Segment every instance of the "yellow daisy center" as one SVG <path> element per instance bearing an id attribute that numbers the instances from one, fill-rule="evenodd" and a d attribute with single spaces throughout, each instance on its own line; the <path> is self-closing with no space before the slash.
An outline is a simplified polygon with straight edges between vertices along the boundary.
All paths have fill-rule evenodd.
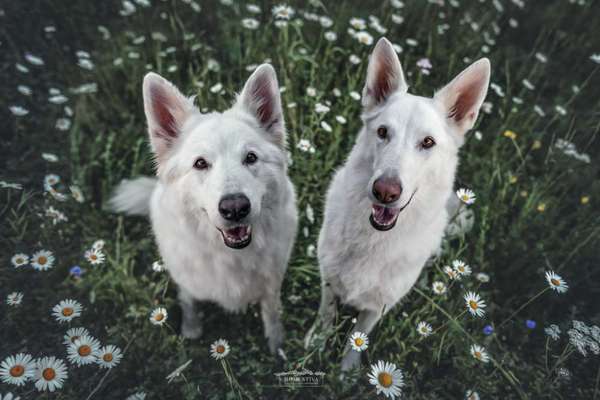
<path id="1" fill-rule="evenodd" d="M 472 309 L 476 310 L 478 307 L 478 303 L 476 301 L 472 300 L 469 301 L 469 305 Z"/>
<path id="2" fill-rule="evenodd" d="M 25 371 L 25 368 L 21 365 L 15 365 L 9 370 L 9 374 L 13 377 L 19 377 L 23 375 Z"/>
<path id="3" fill-rule="evenodd" d="M 43 256 L 39 256 L 41 257 L 38 257 L 38 264 L 39 264 L 43 265 L 47 263 L 47 257 Z"/>
<path id="4" fill-rule="evenodd" d="M 392 385 L 393 381 L 392 375 L 386 372 L 381 372 L 378 377 L 378 381 L 380 385 L 386 388 L 390 387 Z"/>
<path id="5" fill-rule="evenodd" d="M 112 353 L 105 353 L 102 358 L 104 362 L 108 362 L 106 363 L 112 362 L 113 358 L 113 357 Z"/>
<path id="6" fill-rule="evenodd" d="M 462 200 L 464 201 L 468 201 L 470 197 L 466 194 L 463 194 L 462 196 Z"/>
<path id="7" fill-rule="evenodd" d="M 45 380 L 49 381 L 53 380 L 56 376 L 56 372 L 55 371 L 53 368 L 47 368 L 42 371 L 42 376 Z"/>
<path id="8" fill-rule="evenodd" d="M 154 318 L 157 322 L 159 322 L 163 320 L 164 318 L 164 314 L 160 313 L 157 313 Z"/>
<path id="9" fill-rule="evenodd" d="M 23 258 L 19 258 L 21 257 L 17 258 L 15 259 L 17 260 L 15 260 L 17 264 L 20 264 L 24 262 Z"/>
<path id="10" fill-rule="evenodd" d="M 465 270 L 466 269 L 462 266 L 459 266 L 458 269 L 460 272 L 464 272 Z"/>
<path id="11" fill-rule="evenodd" d="M 94 261 L 97 260 L 97 256 L 95 254 L 91 254 L 90 257 L 90 259 Z"/>
<path id="12" fill-rule="evenodd" d="M 225 351 L 225 346 L 223 345 L 218 345 L 216 348 L 216 352 L 220 354 L 224 353 Z"/>
<path id="13" fill-rule="evenodd" d="M 355 342 L 356 346 L 360 346 L 359 347 L 363 345 L 364 344 L 364 340 L 361 338 L 359 337 L 355 339 Z"/>
<path id="14" fill-rule="evenodd" d="M 554 278 L 553 278 L 549 281 L 555 286 L 560 286 L 560 281 Z"/>
<path id="15" fill-rule="evenodd" d="M 474 353 L 474 357 L 478 359 L 481 359 L 482 355 L 481 352 L 477 351 L 475 352 Z"/>
<path id="16" fill-rule="evenodd" d="M 74 309 L 71 307 L 64 307 L 62 311 L 62 315 L 66 317 L 68 317 L 74 314 Z"/>
<path id="17" fill-rule="evenodd" d="M 83 357 L 89 356 L 91 354 L 92 350 L 90 346 L 88 345 L 83 345 L 78 348 L 78 354 Z"/>

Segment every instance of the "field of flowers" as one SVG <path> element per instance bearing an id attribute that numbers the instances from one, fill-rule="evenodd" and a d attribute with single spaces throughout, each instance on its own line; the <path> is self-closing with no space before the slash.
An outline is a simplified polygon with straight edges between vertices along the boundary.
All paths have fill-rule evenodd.
<path id="1" fill-rule="evenodd" d="M 0 194 L 0 399 L 353 399 L 376 398 L 445 399 L 600 399 L 600 143 L 600 4 L 594 0 L 388 0 L 294 1 L 284 4 L 261 1 L 144 0 L 70 1 L 33 0 L 0 3 L 1 97 Z M 195 98 L 202 111 L 227 109 L 250 72 L 264 61 L 274 64 L 279 77 L 287 122 L 290 173 L 298 194 L 301 227 L 282 291 L 286 337 L 284 351 L 275 356 L 268 352 L 256 306 L 241 314 L 228 314 L 214 304 L 202 304 L 205 324 L 202 338 L 188 341 L 180 336 L 176 289 L 163 268 L 147 219 L 110 214 L 104 207 L 112 189 L 123 178 L 153 173 L 147 143 L 141 93 L 142 76 L 149 71 L 160 73 Z M 340 377 L 339 363 L 356 311 L 344 308 L 333 335 L 320 337 L 306 350 L 302 338 L 315 317 L 321 291 L 315 252 L 325 192 L 334 169 L 344 161 L 360 127 L 360 98 L 370 51 L 381 35 L 394 43 L 413 93 L 429 96 L 473 60 L 487 56 L 492 64 L 492 83 L 479 121 L 462 150 L 456 188 L 474 222 L 445 240 L 441 255 L 431 261 L 408 296 L 366 338 L 355 333 L 355 347 L 364 353 L 362 369 Z M 280 377 L 297 370 L 317 378 L 316 386 L 285 385 Z"/>

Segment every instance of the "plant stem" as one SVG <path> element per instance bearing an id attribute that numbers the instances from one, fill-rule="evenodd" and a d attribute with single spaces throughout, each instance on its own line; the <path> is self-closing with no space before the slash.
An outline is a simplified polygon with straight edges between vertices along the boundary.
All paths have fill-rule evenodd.
<path id="1" fill-rule="evenodd" d="M 541 291 L 526 302 L 515 311 L 499 325 L 497 329 L 499 329 L 512 319 L 512 318 L 522 310 L 528 305 L 543 294 L 544 293 L 550 289 L 550 287 L 547 287 Z"/>

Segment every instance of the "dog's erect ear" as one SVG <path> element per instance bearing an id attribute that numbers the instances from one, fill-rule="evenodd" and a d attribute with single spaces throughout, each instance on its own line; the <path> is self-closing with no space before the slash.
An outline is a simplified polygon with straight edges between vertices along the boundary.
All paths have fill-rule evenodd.
<path id="1" fill-rule="evenodd" d="M 442 104 L 450 124 L 456 126 L 460 134 L 463 134 L 473 127 L 478 116 L 479 110 L 484 100 L 487 93 L 490 77 L 490 61 L 486 58 L 482 58 L 471 65 L 463 71 L 448 84 L 434 95 L 434 99 Z"/>
<path id="2" fill-rule="evenodd" d="M 261 64 L 253 73 L 246 82 L 238 100 L 238 105 L 244 109 L 256 118 L 261 127 L 269 133 L 272 141 L 281 146 L 285 145 L 285 126 L 278 83 L 276 73 L 273 67 L 269 64 Z"/>
<path id="3" fill-rule="evenodd" d="M 400 62 L 396 53 L 391 43 L 385 38 L 381 38 L 377 43 L 374 49 L 369 62 L 367 73 L 366 83 L 363 90 L 362 103 L 363 107 L 368 110 L 382 103 L 392 94 L 397 91 L 406 92 L 408 87 L 406 83 Z"/>
<path id="4" fill-rule="evenodd" d="M 181 94 L 177 88 L 171 83 L 157 74 L 153 73 L 149 73 L 144 77 L 143 86 L 143 91 L 144 105 L 151 145 L 159 164 L 169 149 L 180 134 L 183 123 L 186 118 L 193 109 L 193 102 Z"/>

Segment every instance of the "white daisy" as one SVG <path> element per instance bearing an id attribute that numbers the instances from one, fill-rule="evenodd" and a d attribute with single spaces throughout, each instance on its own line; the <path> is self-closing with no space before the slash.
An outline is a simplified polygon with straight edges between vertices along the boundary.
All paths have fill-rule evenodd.
<path id="1" fill-rule="evenodd" d="M 481 299 L 477 293 L 471 292 L 470 291 L 465 294 L 464 299 L 466 303 L 467 310 L 473 315 L 478 317 L 482 317 L 486 314 L 484 309 L 486 306 L 485 301 Z"/>
<path id="2" fill-rule="evenodd" d="M 10 111 L 16 116 L 24 116 L 28 114 L 29 114 L 29 110 L 25 109 L 24 107 L 18 106 L 12 106 L 8 108 L 10 109 Z"/>
<path id="3" fill-rule="evenodd" d="M 48 270 L 52 268 L 54 264 L 55 258 L 52 252 L 48 250 L 40 250 L 32 255 L 30 262 L 33 268 L 39 271 L 44 271 Z"/>
<path id="4" fill-rule="evenodd" d="M 95 248 L 91 248 L 85 252 L 84 256 L 90 264 L 95 265 L 99 265 L 104 263 L 105 261 L 105 257 L 104 253 L 100 250 Z"/>
<path id="5" fill-rule="evenodd" d="M 439 281 L 434 281 L 432 284 L 432 290 L 435 294 L 440 295 L 442 295 L 446 293 L 447 289 L 446 285 L 443 282 Z"/>
<path id="6" fill-rule="evenodd" d="M 283 4 L 278 4 L 280 5 L 277 5 L 272 8 L 272 12 L 273 16 L 277 19 L 286 20 L 290 20 L 293 16 L 295 12 L 295 10 L 291 7 L 287 5 Z"/>
<path id="7" fill-rule="evenodd" d="M 68 330 L 64 336 L 64 340 L 63 343 L 68 346 L 72 345 L 77 340 L 84 336 L 89 336 L 89 332 L 86 328 L 80 327 L 76 327 L 78 328 L 72 328 Z"/>
<path id="8" fill-rule="evenodd" d="M 254 30 L 258 28 L 260 24 L 259 21 L 253 18 L 245 18 L 241 20 L 242 26 L 247 29 Z"/>
<path id="9" fill-rule="evenodd" d="M 68 358 L 70 362 L 79 366 L 95 363 L 100 350 L 100 342 L 96 339 L 88 335 L 83 335 L 67 347 Z"/>
<path id="10" fill-rule="evenodd" d="M 432 326 L 428 323 L 424 321 L 422 321 L 418 323 L 416 329 L 420 336 L 426 337 L 432 334 Z"/>
<path id="11" fill-rule="evenodd" d="M 368 347 L 369 340 L 367 335 L 366 334 L 362 332 L 356 331 L 351 335 L 349 339 L 351 346 L 355 351 L 360 352 L 366 350 Z"/>
<path id="12" fill-rule="evenodd" d="M 443 271 L 447 274 L 450 279 L 455 280 L 460 280 L 461 276 L 458 274 L 459 273 L 449 266 L 444 266 Z"/>
<path id="13" fill-rule="evenodd" d="M 476 199 L 476 195 L 475 194 L 472 190 L 464 188 L 461 188 L 456 191 L 456 196 L 464 203 L 468 205 L 472 204 L 474 203 Z"/>
<path id="14" fill-rule="evenodd" d="M 67 368 L 62 360 L 53 356 L 51 357 L 46 357 L 37 360 L 34 378 L 36 388 L 40 391 L 48 391 L 53 392 L 57 389 L 62 388 L 64 380 L 68 378 Z"/>
<path id="15" fill-rule="evenodd" d="M 473 390 L 468 390 L 465 394 L 465 400 L 480 400 L 480 396 L 479 396 L 478 392 L 472 391 Z"/>
<path id="16" fill-rule="evenodd" d="M 351 18 L 349 22 L 349 23 L 354 29 L 363 30 L 366 28 L 366 22 L 364 19 L 360 18 Z"/>
<path id="17" fill-rule="evenodd" d="M 10 393 L 6 393 L 3 397 L 0 393 L 0 400 L 20 400 L 21 398 L 19 396 L 13 397 L 13 394 L 9 392 Z"/>
<path id="18" fill-rule="evenodd" d="M 55 305 L 52 310 L 52 314 L 58 322 L 69 322 L 75 318 L 80 316 L 83 308 L 79 302 L 69 299 L 65 299 L 67 300 L 62 300 L 59 304 Z"/>
<path id="19" fill-rule="evenodd" d="M 52 153 L 43 152 L 41 155 L 44 160 L 50 162 L 56 162 L 59 160 L 58 156 Z"/>
<path id="20" fill-rule="evenodd" d="M 28 380 L 34 376 L 35 368 L 35 362 L 30 354 L 20 353 L 16 355 L 7 357 L 0 365 L 0 378 L 3 383 L 14 384 L 12 385 L 20 386 L 24 385 Z"/>
<path id="21" fill-rule="evenodd" d="M 53 186 L 59 183 L 60 181 L 60 176 L 59 176 L 55 174 L 49 174 L 45 176 L 44 181 L 44 185 L 45 187 L 49 186 Z"/>
<path id="22" fill-rule="evenodd" d="M 546 272 L 545 276 L 551 289 L 555 290 L 559 293 L 564 293 L 568 290 L 568 286 L 566 282 L 564 281 L 562 277 L 552 271 L 546 271 Z"/>
<path id="23" fill-rule="evenodd" d="M 484 283 L 486 283 L 490 281 L 490 278 L 488 274 L 486 273 L 481 272 L 476 274 L 476 279 L 481 282 Z"/>
<path id="24" fill-rule="evenodd" d="M 71 193 L 72 196 L 77 202 L 82 203 L 86 200 L 85 199 L 83 193 L 79 187 L 74 185 L 69 186 Z"/>
<path id="25" fill-rule="evenodd" d="M 144 392 L 138 392 L 128 396 L 126 400 L 145 400 L 146 396 L 146 393 Z"/>
<path id="26" fill-rule="evenodd" d="M 14 268 L 17 268 L 28 264 L 29 262 L 29 256 L 25 254 L 21 253 L 17 253 L 11 258 L 11 262 Z"/>
<path id="27" fill-rule="evenodd" d="M 109 369 L 119 364 L 123 356 L 121 350 L 117 347 L 113 345 L 108 345 L 101 348 L 97 355 L 97 362 L 101 368 L 105 368 Z"/>
<path id="28" fill-rule="evenodd" d="M 365 31 L 359 31 L 354 36 L 356 40 L 360 43 L 368 46 L 372 44 L 373 42 L 373 37 L 372 35 Z"/>
<path id="29" fill-rule="evenodd" d="M 490 359 L 489 356 L 484 347 L 480 346 L 476 344 L 473 344 L 470 349 L 471 355 L 476 359 L 484 363 L 488 363 Z"/>
<path id="30" fill-rule="evenodd" d="M 149 317 L 150 321 L 153 325 L 163 325 L 166 321 L 168 317 L 168 314 L 166 309 L 162 307 L 157 307 L 151 312 L 150 319 Z"/>
<path id="31" fill-rule="evenodd" d="M 223 359 L 224 358 L 228 355 L 230 351 L 230 347 L 227 341 L 223 339 L 219 339 L 212 344 L 210 349 L 211 353 L 211 357 L 212 357 L 217 360 Z"/>
<path id="32" fill-rule="evenodd" d="M 467 276 L 471 275 L 472 271 L 471 269 L 464 261 L 460 260 L 454 260 L 452 264 L 453 264 L 453 268 L 459 275 L 463 276 Z"/>
<path id="33" fill-rule="evenodd" d="M 98 250 L 102 250 L 103 249 L 105 245 L 105 241 L 101 239 L 97 240 L 92 244 L 92 249 Z"/>
<path id="34" fill-rule="evenodd" d="M 404 380 L 402 371 L 396 368 L 396 365 L 392 363 L 381 361 L 376 364 L 371 365 L 371 371 L 368 375 L 370 383 L 376 387 L 377 394 L 383 393 L 387 397 L 393 399 L 401 395 L 401 389 L 404 385 Z"/>
<path id="35" fill-rule="evenodd" d="M 13 292 L 9 294 L 8 294 L 6 298 L 6 303 L 11 306 L 17 306 L 21 304 L 24 296 L 22 292 Z"/>

